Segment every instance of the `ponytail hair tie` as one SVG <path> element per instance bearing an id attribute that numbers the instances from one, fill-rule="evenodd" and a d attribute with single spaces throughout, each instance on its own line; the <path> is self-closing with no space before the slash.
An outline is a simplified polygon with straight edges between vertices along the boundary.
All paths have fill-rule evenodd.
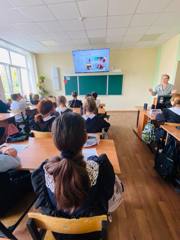
<path id="1" fill-rule="evenodd" d="M 69 151 L 62 151 L 61 154 L 62 158 L 69 159 L 70 159 L 74 158 L 75 154 L 73 152 Z"/>

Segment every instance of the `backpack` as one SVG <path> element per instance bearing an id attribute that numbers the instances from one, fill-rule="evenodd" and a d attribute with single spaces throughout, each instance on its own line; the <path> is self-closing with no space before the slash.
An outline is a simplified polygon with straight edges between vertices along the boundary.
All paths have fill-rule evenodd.
<path id="1" fill-rule="evenodd" d="M 154 124 L 153 124 L 149 121 L 145 126 L 143 131 L 142 132 L 142 141 L 146 143 L 146 144 L 150 144 L 156 141 L 155 128 Z"/>
<path id="2" fill-rule="evenodd" d="M 6 141 L 8 142 L 6 143 L 12 143 L 19 142 L 23 141 L 28 140 L 29 136 L 25 133 L 21 132 L 18 133 L 8 137 Z"/>
<path id="3" fill-rule="evenodd" d="M 172 180 L 175 175 L 175 159 L 176 143 L 175 139 L 173 137 L 169 137 L 168 139 L 168 143 L 166 145 L 164 149 L 161 153 L 159 153 L 155 161 L 155 168 L 156 170 L 163 179 L 168 180 Z"/>
<path id="4" fill-rule="evenodd" d="M 115 211 L 120 205 L 122 203 L 124 190 L 124 186 L 122 182 L 118 177 L 119 176 L 115 175 L 114 193 L 112 197 L 108 202 L 108 213 L 111 213 Z"/>
<path id="5" fill-rule="evenodd" d="M 15 170 L 9 170 L 5 172 L 0 172 L 0 187 L 1 191 L 0 198 L 0 217 L 4 216 L 11 208 L 16 207 L 16 203 L 24 197 L 28 192 L 32 192 L 31 178 L 31 174 L 29 171 L 23 170 L 19 170 L 13 169 Z"/>

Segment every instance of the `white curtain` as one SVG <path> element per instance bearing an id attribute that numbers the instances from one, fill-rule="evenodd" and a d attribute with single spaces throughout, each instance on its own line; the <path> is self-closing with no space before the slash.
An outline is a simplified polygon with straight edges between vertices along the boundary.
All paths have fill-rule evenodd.
<path id="1" fill-rule="evenodd" d="M 36 58 L 34 54 L 29 54 L 28 57 L 28 67 L 30 70 L 29 76 L 30 78 L 31 92 L 33 93 L 37 93 L 37 84 L 38 76 L 37 71 Z"/>
<path id="2" fill-rule="evenodd" d="M 0 77 L 0 99 L 4 101 L 5 101 L 5 98 L 4 91 L 2 83 L 1 76 Z"/>

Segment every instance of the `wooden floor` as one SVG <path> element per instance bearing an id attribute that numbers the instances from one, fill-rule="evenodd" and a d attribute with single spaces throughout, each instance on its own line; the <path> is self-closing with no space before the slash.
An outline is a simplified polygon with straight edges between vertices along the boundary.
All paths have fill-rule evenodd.
<path id="1" fill-rule="evenodd" d="M 122 173 L 120 178 L 123 180 L 125 187 L 124 201 L 118 210 L 113 215 L 113 221 L 110 225 L 109 230 L 109 240 L 180 240 L 180 194 L 176 193 L 173 188 L 162 180 L 153 169 L 153 156 L 149 149 L 139 140 L 133 132 L 132 129 L 135 125 L 136 121 L 136 112 L 117 112 L 115 113 L 111 113 L 111 126 L 110 135 L 115 141 L 121 168 Z M 16 232 L 16 235 L 19 240 L 27 240 L 31 239 L 25 228 L 25 220 Z M 12 221 L 10 220 L 6 220 L 6 224 Z M 45 239 L 49 240 L 50 236 Z"/>

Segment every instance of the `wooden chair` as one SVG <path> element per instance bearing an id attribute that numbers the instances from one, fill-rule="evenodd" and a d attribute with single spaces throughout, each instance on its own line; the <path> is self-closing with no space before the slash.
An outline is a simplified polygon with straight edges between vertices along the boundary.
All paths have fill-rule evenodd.
<path id="1" fill-rule="evenodd" d="M 52 138 L 52 133 L 50 132 L 44 132 L 32 130 L 31 132 L 35 138 Z"/>
<path id="2" fill-rule="evenodd" d="M 40 240 L 44 239 L 46 232 L 48 231 L 61 234 L 75 235 L 91 233 L 96 232 L 100 232 L 101 237 L 100 238 L 101 240 L 105 240 L 106 238 L 107 226 L 107 216 L 105 215 L 96 216 L 92 217 L 88 217 L 76 219 L 69 219 L 54 217 L 49 216 L 39 213 L 29 212 L 28 215 L 29 219 L 27 223 L 27 227 L 31 235 L 33 240 Z"/>

